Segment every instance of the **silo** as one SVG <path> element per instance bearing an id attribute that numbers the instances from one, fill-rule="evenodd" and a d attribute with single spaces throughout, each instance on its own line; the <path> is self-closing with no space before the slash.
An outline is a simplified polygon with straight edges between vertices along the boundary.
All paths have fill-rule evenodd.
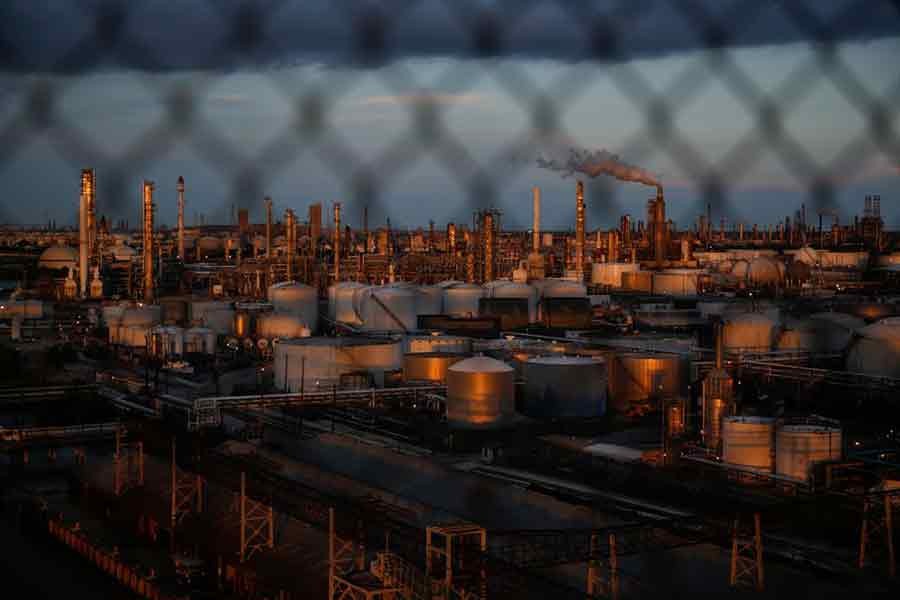
<path id="1" fill-rule="evenodd" d="M 272 304 L 275 311 L 299 316 L 310 330 L 316 331 L 318 324 L 318 293 L 315 287 L 295 282 L 282 282 L 269 287 L 267 291 L 267 298 Z"/>
<path id="2" fill-rule="evenodd" d="M 362 322 L 361 329 L 369 331 L 381 331 L 404 332 L 417 329 L 417 300 L 418 292 L 415 287 L 401 284 L 382 286 L 375 286 L 357 291 L 354 295 L 355 310 Z"/>
<path id="3" fill-rule="evenodd" d="M 444 288 L 443 306 L 444 314 L 451 316 L 466 317 L 474 317 L 478 315 L 479 307 L 479 301 L 485 294 L 484 289 L 478 285 L 461 283 L 448 286 Z"/>
<path id="4" fill-rule="evenodd" d="M 725 324 L 723 329 L 724 347 L 728 352 L 736 353 L 747 352 L 771 352 L 777 333 L 778 327 L 776 322 L 771 317 L 758 313 L 747 313 L 731 317 Z"/>
<path id="5" fill-rule="evenodd" d="M 700 276 L 702 271 L 695 269 L 669 269 L 662 271 L 654 272 L 652 278 L 652 293 L 661 295 L 678 296 L 696 296 L 698 292 L 698 287 Z"/>
<path id="6" fill-rule="evenodd" d="M 545 356 L 528 359 L 524 364 L 525 391 L 522 413 L 537 418 L 599 417 L 606 413 L 607 381 L 606 362 L 600 357 Z"/>
<path id="7" fill-rule="evenodd" d="M 443 335 L 413 335 L 407 336 L 404 340 L 404 349 L 406 353 L 435 353 L 439 352 L 460 353 L 471 353 L 472 349 L 472 342 L 471 338 L 461 336 Z"/>
<path id="8" fill-rule="evenodd" d="M 650 293 L 652 289 L 652 277 L 653 273 L 650 271 L 635 271 L 633 272 L 623 272 L 621 276 L 622 280 L 622 288 L 628 290 Z"/>
<path id="9" fill-rule="evenodd" d="M 773 467 L 775 419 L 761 417 L 731 416 L 722 419 L 722 460 L 728 464 L 756 469 L 767 472 L 771 472 Z"/>
<path id="10" fill-rule="evenodd" d="M 777 428 L 775 436 L 775 452 L 776 474 L 800 481 L 808 481 L 811 473 L 811 467 L 817 462 L 842 459 L 842 434 L 839 428 L 830 426 L 801 424 L 791 424 Z"/>
<path id="11" fill-rule="evenodd" d="M 679 356 L 667 354 L 647 354 L 636 353 L 617 355 L 612 359 L 609 378 L 610 404 L 619 413 L 628 413 L 637 405 L 645 403 L 652 397 L 669 397 L 678 396 L 681 392 L 684 366 Z"/>
<path id="12" fill-rule="evenodd" d="M 403 374 L 404 381 L 411 382 L 428 382 L 444 384 L 447 378 L 447 371 L 450 366 L 467 358 L 467 354 L 444 352 L 436 352 L 432 353 L 411 353 L 404 355 Z"/>
<path id="13" fill-rule="evenodd" d="M 514 417 L 514 369 L 505 363 L 485 356 L 476 356 L 456 363 L 447 369 L 447 421 L 452 426 L 463 428 L 474 428 L 498 426 Z"/>

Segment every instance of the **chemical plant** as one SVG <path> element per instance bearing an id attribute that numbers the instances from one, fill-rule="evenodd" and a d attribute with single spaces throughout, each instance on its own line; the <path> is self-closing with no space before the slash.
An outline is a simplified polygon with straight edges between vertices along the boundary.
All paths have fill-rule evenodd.
<path id="1" fill-rule="evenodd" d="M 388 599 L 774 597 L 794 590 L 806 597 L 898 597 L 896 572 L 900 503 L 900 235 L 884 229 L 879 196 L 862 198 L 862 213 L 846 224 L 827 211 L 807 219 L 805 207 L 774 224 L 734 223 L 708 209 L 685 229 L 667 219 L 663 184 L 641 172 L 611 164 L 566 166 L 543 160 L 542 167 L 588 176 L 609 175 L 653 190 L 642 216 L 622 215 L 614 229 L 590 228 L 582 180 L 574 182 L 570 198 L 552 198 L 554 211 L 571 212 L 572 231 L 542 229 L 540 189 L 521 202 L 534 216 L 530 231 L 505 230 L 501 211 L 485 206 L 468 221 L 404 231 L 389 224 L 349 228 L 340 203 L 276 211 L 265 197 L 265 222 L 252 223 L 247 208 L 236 208 L 231 224 L 185 223 L 191 199 L 189 179 L 141 184 L 139 229 L 109 220 L 97 210 L 97 173 L 87 168 L 81 173 L 78 226 L 0 229 L 0 344 L 4 382 L 0 389 L 1 503 L 8 570 L 32 573 L 39 593 L 54 563 L 105 585 L 71 591 L 148 598 Z M 162 196 L 177 198 L 177 227 L 158 227 L 155 215 Z"/>

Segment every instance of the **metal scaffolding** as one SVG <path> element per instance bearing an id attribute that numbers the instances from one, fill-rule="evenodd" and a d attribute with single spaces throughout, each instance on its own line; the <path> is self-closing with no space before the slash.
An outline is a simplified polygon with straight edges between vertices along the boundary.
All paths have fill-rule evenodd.
<path id="1" fill-rule="evenodd" d="M 239 534 L 240 540 L 239 559 L 242 564 L 257 552 L 274 547 L 274 511 L 272 505 L 261 502 L 248 497 L 246 489 L 246 474 L 242 471 L 241 476 L 240 493 L 238 498 L 239 524 L 240 530 Z"/>
<path id="2" fill-rule="evenodd" d="M 870 564 L 878 562 L 886 563 L 888 575 L 893 579 L 896 575 L 896 563 L 893 533 L 894 507 L 900 503 L 895 496 L 888 494 L 874 494 L 866 497 L 863 502 L 863 506 L 858 563 L 860 570 Z"/>
<path id="3" fill-rule="evenodd" d="M 176 456 L 176 445 L 173 439 L 171 449 L 170 490 L 170 523 L 174 538 L 174 530 L 184 516 L 192 512 L 202 512 L 203 500 L 203 478 L 198 474 L 182 471 L 177 467 Z"/>
<path id="4" fill-rule="evenodd" d="M 116 496 L 120 496 L 130 489 L 136 487 L 144 486 L 144 462 L 143 441 L 130 442 L 126 440 L 126 433 L 122 430 L 117 430 L 115 439 L 116 445 L 113 464 L 113 489 Z"/>
<path id="5" fill-rule="evenodd" d="M 730 586 L 735 587 L 751 587 L 759 591 L 764 590 L 763 548 L 761 530 L 761 519 L 759 514 L 754 512 L 752 530 L 745 530 L 742 526 L 740 516 L 736 516 L 733 525 L 730 576 Z"/>

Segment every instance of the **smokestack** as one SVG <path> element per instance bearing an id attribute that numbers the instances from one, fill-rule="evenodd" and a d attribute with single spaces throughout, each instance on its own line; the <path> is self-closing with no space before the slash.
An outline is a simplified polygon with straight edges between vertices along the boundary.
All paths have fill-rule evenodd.
<path id="1" fill-rule="evenodd" d="M 185 239 L 184 222 L 185 200 L 184 194 L 185 190 L 185 184 L 183 176 L 179 176 L 177 183 L 177 196 L 178 214 L 177 218 L 178 238 L 178 256 L 183 262 L 185 259 Z"/>
<path id="2" fill-rule="evenodd" d="M 87 243 L 88 257 L 93 256 L 96 250 L 96 173 L 94 169 L 83 169 L 82 173 L 81 188 L 82 194 L 86 196 L 86 221 Z M 88 292 L 82 291 L 85 295 Z"/>
<path id="3" fill-rule="evenodd" d="M 89 256 L 88 212 L 89 200 L 88 196 L 84 191 L 84 185 L 82 185 L 82 192 L 80 195 L 79 214 L 79 291 L 82 297 L 88 296 L 87 280 Z M 84 179 L 82 179 L 82 184 L 84 183 Z"/>
<path id="4" fill-rule="evenodd" d="M 448 223 L 447 238 L 447 251 L 451 256 L 455 255 L 457 242 L 456 237 L 457 232 L 455 223 Z"/>
<path id="5" fill-rule="evenodd" d="M 264 200 L 266 215 L 266 228 L 265 239 L 266 259 L 271 260 L 272 221 L 272 201 L 270 197 L 266 196 Z"/>
<path id="6" fill-rule="evenodd" d="M 576 275 L 579 281 L 583 281 L 584 275 L 584 246 L 585 224 L 584 199 L 584 189 L 583 182 L 579 180 L 576 184 L 576 230 L 575 269 Z"/>
<path id="7" fill-rule="evenodd" d="M 739 225 L 739 241 L 743 242 L 744 238 L 744 224 L 742 221 Z"/>
<path id="8" fill-rule="evenodd" d="M 143 239 L 143 250 L 144 300 L 148 303 L 152 303 L 154 295 L 154 258 L 153 254 L 154 216 L 155 208 L 153 199 L 154 185 L 151 181 L 144 180 L 142 187 L 143 221 L 142 227 Z"/>
<path id="9" fill-rule="evenodd" d="M 653 225 L 653 229 L 655 253 L 655 258 L 657 265 L 662 266 L 666 260 L 667 250 L 667 243 L 666 239 L 667 229 L 665 215 L 665 202 L 662 187 L 657 187 L 657 194 L 654 205 L 654 214 L 655 222 Z"/>
<path id="10" fill-rule="evenodd" d="M 540 213 L 541 203 L 541 192 L 539 187 L 535 186 L 532 191 L 533 195 L 533 226 L 532 247 L 532 251 L 536 253 L 540 251 L 540 225 L 541 217 Z"/>
<path id="11" fill-rule="evenodd" d="M 484 250 L 484 282 L 486 283 L 494 280 L 494 216 L 490 211 L 486 211 L 483 217 L 482 238 Z"/>
<path id="12" fill-rule="evenodd" d="M 294 213 L 292 209 L 286 209 L 285 214 L 285 223 L 287 248 L 286 255 L 286 261 L 287 281 L 293 281 L 293 260 L 296 249 L 295 239 L 296 231 L 296 225 Z"/>
<path id="13" fill-rule="evenodd" d="M 334 203 L 334 232 L 333 236 L 334 268 L 334 280 L 335 282 L 339 281 L 340 275 L 341 245 L 341 203 Z"/>
<path id="14" fill-rule="evenodd" d="M 368 253 L 369 249 L 368 238 L 369 240 L 368 217 L 368 206 L 365 204 L 363 214 L 363 237 L 365 241 L 364 253 Z"/>
<path id="15" fill-rule="evenodd" d="M 608 261 L 613 263 L 618 262 L 618 241 L 617 239 L 618 235 L 616 230 L 610 230 L 608 234 L 607 253 Z"/>

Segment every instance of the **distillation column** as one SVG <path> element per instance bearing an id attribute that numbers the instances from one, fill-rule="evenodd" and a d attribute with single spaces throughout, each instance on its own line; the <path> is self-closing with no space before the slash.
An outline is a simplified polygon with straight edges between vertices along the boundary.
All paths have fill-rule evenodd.
<path id="1" fill-rule="evenodd" d="M 584 187 L 582 181 L 578 181 L 576 185 L 576 222 L 575 273 L 579 282 L 583 282 L 584 278 L 584 258 L 585 236 L 585 218 L 584 195 Z"/>
<path id="2" fill-rule="evenodd" d="M 536 253 L 540 251 L 540 225 L 541 193 L 540 188 L 536 186 L 532 189 L 533 197 L 533 224 L 532 247 L 532 251 Z"/>
<path id="3" fill-rule="evenodd" d="M 179 176 L 177 183 L 177 195 L 178 215 L 177 219 L 178 239 L 178 259 L 185 261 L 185 227 L 184 222 L 185 200 L 184 194 L 185 190 L 185 182 L 183 177 Z"/>
<path id="4" fill-rule="evenodd" d="M 143 289 L 145 302 L 152 303 L 154 296 L 154 258 L 153 254 L 154 244 L 154 216 L 155 208 L 153 199 L 154 185 L 151 181 L 144 180 L 142 187 L 143 222 L 142 224 L 143 244 Z"/>
<path id="5" fill-rule="evenodd" d="M 341 243 L 341 203 L 334 203 L 334 222 L 333 243 L 334 265 L 333 277 L 335 282 L 340 280 Z"/>
<path id="6" fill-rule="evenodd" d="M 286 234 L 285 236 L 287 244 L 286 255 L 286 273 L 287 281 L 293 281 L 293 260 L 296 249 L 295 241 L 296 229 L 295 217 L 292 209 L 286 209 L 285 214 L 285 222 Z"/>

